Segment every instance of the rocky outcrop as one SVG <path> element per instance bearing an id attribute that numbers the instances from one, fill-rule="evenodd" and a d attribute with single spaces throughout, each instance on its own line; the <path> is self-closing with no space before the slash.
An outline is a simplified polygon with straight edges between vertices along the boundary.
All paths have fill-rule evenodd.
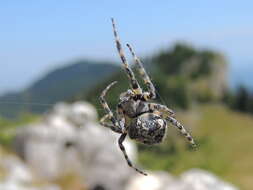
<path id="1" fill-rule="evenodd" d="M 16 151 L 35 172 L 39 176 L 44 179 L 50 180 L 54 180 L 70 174 L 81 176 L 86 185 L 91 189 L 101 186 L 109 190 L 119 190 L 123 188 L 131 175 L 134 174 L 134 170 L 128 167 L 126 162 L 117 144 L 117 140 L 119 136 L 110 130 L 101 126 L 97 122 L 97 113 L 93 106 L 85 102 L 77 102 L 73 104 L 60 103 L 55 106 L 52 111 L 45 115 L 43 120 L 39 123 L 29 126 L 25 126 L 18 131 L 14 143 L 14 147 Z M 134 144 L 126 140 L 125 145 L 130 158 L 134 161 L 136 157 L 136 148 Z"/>
<path id="2" fill-rule="evenodd" d="M 228 183 L 224 182 L 214 175 L 206 171 L 198 169 L 192 169 L 184 173 L 178 178 L 172 176 L 164 172 L 158 172 L 150 173 L 150 175 L 146 177 L 141 176 L 137 175 L 132 178 L 129 183 L 126 189 L 127 190 L 163 190 L 238 190 L 236 187 Z"/>
<path id="3" fill-rule="evenodd" d="M 39 182 L 41 184 L 39 185 L 35 185 L 39 183 L 35 176 L 32 172 L 29 167 L 14 155 L 3 153 L 3 152 L 0 146 L 0 169 L 0 189 L 3 190 L 62 190 L 57 185 Z"/>
<path id="4" fill-rule="evenodd" d="M 117 144 L 117 140 L 120 136 L 114 133 L 110 130 L 101 126 L 97 122 L 97 114 L 95 109 L 89 104 L 85 102 L 77 102 L 72 104 L 60 103 L 55 106 L 52 111 L 46 114 L 41 122 L 29 126 L 25 126 L 18 131 L 14 142 L 14 147 L 19 156 L 23 158 L 26 163 L 39 178 L 44 180 L 53 181 L 73 174 L 81 178 L 80 182 L 83 183 L 81 187 L 86 187 L 90 190 L 187 190 L 237 190 L 237 188 L 230 184 L 224 182 L 214 175 L 208 172 L 197 169 L 190 170 L 182 174 L 179 178 L 171 175 L 166 172 L 148 172 L 149 176 L 142 176 L 127 166 L 126 162 Z M 28 181 L 33 177 L 25 169 L 22 173 L 17 165 L 16 169 L 11 178 L 23 183 L 22 181 Z M 132 141 L 126 140 L 125 145 L 131 160 L 137 160 L 136 148 Z M 1 185 L 8 185 L 10 180 L 6 177 L 6 182 L 0 185 L 0 189 L 4 189 Z M 53 190 L 60 188 L 55 186 Z M 26 189 L 29 190 L 38 190 L 36 189 Z M 19 177 L 14 176 L 19 174 Z"/>

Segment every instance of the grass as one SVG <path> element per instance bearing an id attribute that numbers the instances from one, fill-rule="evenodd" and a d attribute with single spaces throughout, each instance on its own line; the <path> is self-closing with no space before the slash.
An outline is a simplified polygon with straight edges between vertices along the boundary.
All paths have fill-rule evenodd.
<path id="1" fill-rule="evenodd" d="M 11 144 L 16 131 L 17 127 L 37 121 L 40 117 L 37 115 L 36 115 L 29 113 L 23 113 L 19 118 L 11 120 L 9 119 L 5 119 L 0 117 L 0 145 L 2 145 L 8 148 L 9 148 Z"/>
<path id="2" fill-rule="evenodd" d="M 193 168 L 201 168 L 209 171 L 220 177 L 224 180 L 234 184 L 242 189 L 249 190 L 253 189 L 253 183 L 252 179 L 253 173 L 253 148 L 251 147 L 253 143 L 253 116 L 232 111 L 221 105 L 212 105 L 208 104 L 197 106 L 189 112 L 181 112 L 177 114 L 177 119 L 191 128 L 191 133 L 199 146 L 197 151 L 192 150 L 188 145 L 185 139 L 179 135 L 177 130 L 171 127 L 168 129 L 168 136 L 163 144 L 154 146 L 149 146 L 138 144 L 140 152 L 139 157 L 139 161 L 146 169 L 155 170 L 164 170 L 174 174 L 178 175 L 187 170 Z M 9 121 L 0 119 L 0 143 L 9 146 L 12 140 L 16 127 L 37 120 L 37 116 L 26 115 L 21 119 L 14 121 Z M 78 186 L 79 182 L 74 178 L 68 177 L 58 181 L 59 184 L 66 189 L 71 189 L 72 185 Z M 0 167 L 0 178 L 2 173 Z"/>
<path id="3" fill-rule="evenodd" d="M 85 188 L 84 186 L 81 177 L 73 174 L 74 175 L 69 175 L 65 176 L 53 181 L 56 184 L 63 190 L 87 190 L 86 186 Z"/>
<path id="4" fill-rule="evenodd" d="M 232 183 L 243 189 L 253 189 L 253 183 L 252 179 L 253 173 L 253 164 L 252 160 L 253 156 L 253 148 L 251 147 L 253 143 L 253 117 L 249 115 L 233 112 L 221 105 L 203 105 L 195 108 L 189 113 L 182 113 L 178 115 L 178 119 L 183 123 L 187 123 L 191 126 L 193 135 L 199 145 L 198 151 L 193 151 L 186 145 L 184 137 L 180 138 L 176 130 L 170 128 L 168 132 L 169 134 L 165 142 L 161 145 L 150 147 L 139 145 L 140 151 L 139 161 L 144 167 L 155 170 L 164 170 L 177 175 L 191 168 L 201 168 L 213 172 L 224 180 Z"/>

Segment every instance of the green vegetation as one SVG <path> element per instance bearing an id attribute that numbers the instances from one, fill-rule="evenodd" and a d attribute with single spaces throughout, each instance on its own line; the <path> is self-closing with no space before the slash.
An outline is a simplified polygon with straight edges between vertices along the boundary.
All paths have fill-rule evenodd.
<path id="1" fill-rule="evenodd" d="M 177 130 L 171 128 L 168 132 L 168 137 L 163 144 L 155 146 L 146 146 L 138 144 L 140 152 L 139 162 L 146 168 L 152 170 L 164 170 L 175 174 L 179 174 L 190 168 L 201 168 L 212 172 L 244 189 L 250 189 L 253 185 L 251 178 L 253 169 L 253 165 L 251 161 L 253 154 L 253 149 L 248 145 L 252 144 L 253 120 L 250 116 L 232 111 L 219 103 L 222 98 L 227 99 L 231 99 L 224 93 L 227 88 L 226 74 L 227 70 L 226 63 L 223 57 L 217 53 L 209 51 L 199 51 L 189 46 L 179 44 L 170 50 L 167 50 L 155 56 L 147 63 L 152 65 L 147 69 L 160 95 L 169 107 L 179 110 L 189 110 L 187 111 L 179 111 L 178 118 L 183 124 L 187 124 L 191 127 L 193 135 L 200 146 L 197 151 L 193 151 L 187 144 L 184 138 L 180 138 Z M 101 115 L 104 113 L 98 101 L 98 98 L 103 89 L 111 82 L 116 80 L 119 82 L 110 91 L 106 97 L 111 107 L 115 108 L 117 103 L 119 94 L 129 88 L 129 83 L 125 73 L 121 71 L 97 86 L 84 96 L 80 93 L 78 98 L 86 99 L 96 105 Z M 244 93 L 239 93 L 238 97 L 244 101 L 238 101 L 237 105 L 245 106 L 245 96 L 248 100 L 248 95 Z"/>
<path id="2" fill-rule="evenodd" d="M 164 170 L 175 174 L 179 174 L 190 168 L 201 168 L 213 172 L 226 180 L 235 184 L 244 189 L 251 189 L 253 186 L 252 178 L 253 164 L 252 160 L 253 154 L 253 150 L 250 145 L 252 144 L 253 124 L 253 118 L 248 115 L 229 110 L 225 105 L 218 104 L 222 98 L 225 103 L 235 110 L 253 113 L 253 99 L 249 92 L 242 88 L 238 90 L 236 94 L 229 93 L 225 93 L 227 84 L 226 77 L 227 67 L 225 59 L 219 53 L 208 50 L 199 50 L 184 44 L 176 44 L 173 48 L 165 50 L 144 61 L 144 65 L 147 71 L 150 75 L 154 83 L 158 93 L 158 101 L 161 96 L 160 102 L 164 103 L 173 109 L 180 110 L 176 117 L 183 123 L 189 126 L 196 141 L 199 146 L 197 151 L 192 150 L 188 145 L 184 137 L 180 137 L 177 130 L 169 127 L 168 136 L 163 144 L 152 146 L 137 144 L 140 152 L 139 159 L 140 164 L 146 168 L 152 170 Z M 47 76 L 42 80 L 37 82 L 30 90 L 35 93 L 28 94 L 36 100 L 44 101 L 51 100 L 67 100 L 71 101 L 82 100 L 87 100 L 96 106 L 100 116 L 104 114 L 104 111 L 99 103 L 98 98 L 103 89 L 114 80 L 119 82 L 111 89 L 106 98 L 112 109 L 116 107 L 120 93 L 125 92 L 129 87 L 129 82 L 123 69 L 119 71 L 114 72 L 114 66 L 105 72 L 105 69 L 110 65 L 105 65 L 102 67 L 97 65 L 96 69 L 87 70 L 88 66 L 84 66 L 89 74 L 87 79 L 81 77 L 84 73 L 80 72 L 83 63 L 80 63 L 75 66 L 56 71 Z M 12 122 L 0 118 L 0 143 L 8 146 L 11 142 L 16 126 L 24 124 L 31 121 L 35 121 L 39 117 L 32 115 L 24 115 Z M 63 187 L 70 187 L 69 184 L 78 184 L 78 179 L 68 176 L 66 178 L 58 181 Z M 39 111 L 29 107 L 23 106 L 15 111 L 26 110 Z M 145 89 L 145 86 L 133 66 L 138 80 Z M 24 101 L 20 96 L 13 96 L 14 99 L 21 102 Z M 0 109 L 6 109 L 7 113 L 17 113 L 12 109 L 7 109 L 3 107 Z M 67 75 L 71 80 L 65 81 Z M 76 89 L 74 81 L 78 81 Z M 108 74 L 102 76 L 103 71 Z M 72 71 L 69 77 L 69 68 Z"/>
<path id="3" fill-rule="evenodd" d="M 49 106 L 59 101 L 63 101 L 70 98 L 81 91 L 85 92 L 89 91 L 89 89 L 98 84 L 106 78 L 110 76 L 115 72 L 119 70 L 119 66 L 105 61 L 101 62 L 93 61 L 82 60 L 70 64 L 64 67 L 54 70 L 35 82 L 30 86 L 26 89 L 20 92 L 7 94 L 0 97 L 1 106 L 0 107 L 0 116 L 4 116 L 9 118 L 13 118 L 17 117 L 24 112 L 41 113 L 51 108 Z M 9 104 L 13 102 L 15 104 Z"/>
<path id="4" fill-rule="evenodd" d="M 233 93 L 234 92 L 228 92 L 224 94 L 224 96 L 223 101 L 232 109 L 242 112 L 246 113 L 250 113 L 253 114 L 253 93 L 248 90 L 245 87 L 241 86 Z"/>
<path id="5" fill-rule="evenodd" d="M 215 59 L 218 57 L 222 57 L 221 55 L 216 52 L 211 51 L 207 50 L 200 51 L 189 45 L 188 44 L 178 43 L 170 50 L 166 50 L 161 52 L 157 55 L 153 57 L 152 61 L 158 65 L 164 72 L 170 75 L 181 75 L 186 76 L 190 78 L 195 79 L 202 77 L 206 77 L 212 73 L 213 61 Z"/>
<path id="6" fill-rule="evenodd" d="M 67 175 L 58 179 L 53 181 L 55 183 L 60 186 L 61 189 L 64 190 L 85 190 L 88 188 L 84 187 L 83 183 L 83 179 L 80 178 L 82 177 L 73 174 L 71 175 Z"/>
<path id="7" fill-rule="evenodd" d="M 253 127 L 253 118 L 248 115 L 246 115 L 228 110 L 225 106 L 208 104 L 195 107 L 189 112 L 183 112 L 178 115 L 178 119 L 184 123 L 189 123 L 192 129 L 192 133 L 200 147 L 195 151 L 188 147 L 184 137 L 181 137 L 174 128 L 169 128 L 168 136 L 163 144 L 156 146 L 147 147 L 139 144 L 140 155 L 139 162 L 146 168 L 153 170 L 158 170 L 162 169 L 175 174 L 179 174 L 190 168 L 201 168 L 213 172 L 223 178 L 223 179 L 233 183 L 245 189 L 251 189 L 253 186 L 252 178 L 253 164 L 252 160 L 253 154 L 253 150 L 251 146 L 252 142 Z"/>
<path id="8" fill-rule="evenodd" d="M 3 118 L 0 117 L 0 145 L 2 145 L 9 148 L 12 142 L 14 136 L 17 129 L 17 127 L 19 127 L 26 124 L 37 121 L 40 117 L 37 115 L 29 113 L 24 113 L 20 115 L 20 117 L 11 120 Z"/>
<path id="9" fill-rule="evenodd" d="M 226 63 L 223 57 L 219 54 L 215 52 L 207 50 L 201 51 L 194 48 L 188 45 L 182 44 L 177 44 L 171 49 L 167 49 L 149 59 L 144 62 L 144 66 L 150 75 L 159 95 L 158 98 L 162 96 L 161 102 L 165 102 L 173 108 L 188 109 L 195 102 L 207 102 L 219 100 L 223 95 L 224 87 L 225 89 L 227 83 L 225 78 L 226 68 Z M 126 75 L 123 70 L 115 74 L 92 89 L 88 92 L 83 92 L 72 98 L 72 101 L 81 99 L 85 99 L 96 105 L 97 109 L 102 109 L 98 102 L 98 98 L 103 89 L 113 81 L 118 81 L 118 83 L 111 89 L 106 98 L 110 104 L 112 108 L 115 108 L 118 100 L 119 94 L 129 89 L 129 82 Z M 138 81 L 142 82 L 142 80 L 135 71 Z M 142 85 L 145 90 L 145 85 Z M 132 68 L 136 70 L 135 67 Z"/>
<path id="10" fill-rule="evenodd" d="M 85 61 L 79 61 L 61 68 L 55 70 L 38 80 L 26 89 L 20 92 L 7 94 L 0 97 L 1 104 L 0 111 L 0 115 L 11 118 L 16 117 L 23 112 L 27 112 L 40 113 L 49 109 L 51 105 L 59 101 L 73 100 L 87 100 L 97 104 L 98 96 L 106 85 L 115 80 L 119 81 L 118 87 L 115 87 L 115 93 L 110 93 L 108 99 L 115 107 L 115 97 L 118 97 L 119 92 L 122 92 L 129 88 L 129 82 L 124 71 L 119 69 L 118 64 L 109 64 L 109 62 L 100 62 L 83 60 Z M 217 52 L 206 50 L 199 50 L 189 45 L 179 43 L 170 49 L 166 49 L 153 56 L 148 59 L 144 59 L 144 64 L 154 83 L 158 91 L 165 101 L 173 107 L 178 107 L 184 109 L 188 109 L 194 101 L 207 102 L 219 98 L 223 92 L 226 81 L 220 76 L 224 76 L 226 69 L 226 63 L 223 57 Z M 10 106 L 9 102 L 18 103 Z M 41 104 L 36 107 L 36 103 Z"/>

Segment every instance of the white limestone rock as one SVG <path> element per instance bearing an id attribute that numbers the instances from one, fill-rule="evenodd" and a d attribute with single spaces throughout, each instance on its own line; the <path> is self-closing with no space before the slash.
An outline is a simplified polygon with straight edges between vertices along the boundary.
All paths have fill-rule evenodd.
<path id="1" fill-rule="evenodd" d="M 193 190 L 238 190 L 238 188 L 237 188 L 231 184 L 228 183 L 223 181 L 211 173 L 203 170 L 197 169 L 192 169 L 184 173 L 178 178 L 173 177 L 169 174 L 164 172 L 149 172 L 149 176 L 146 177 L 144 176 L 135 175 L 130 181 L 125 190 L 133 190 L 131 189 L 138 190 Z"/>
<path id="2" fill-rule="evenodd" d="M 170 183 L 174 182 L 175 178 L 171 175 L 166 172 L 148 172 L 148 176 L 136 175 L 133 176 L 130 181 L 125 190 L 164 190 L 164 188 L 168 186 Z M 177 189 L 172 189 L 175 190 Z"/>
<path id="3" fill-rule="evenodd" d="M 88 103 L 84 102 L 77 102 L 72 104 L 60 103 L 55 106 L 51 111 L 46 114 L 41 122 L 34 125 L 21 128 L 16 135 L 14 146 L 16 151 L 37 174 L 44 179 L 51 180 L 70 174 L 74 174 L 82 176 L 86 184 L 92 189 L 99 186 L 109 190 L 123 190 L 129 178 L 135 171 L 128 166 L 121 151 L 118 146 L 117 142 L 120 134 L 116 134 L 109 129 L 99 125 L 97 119 L 97 114 L 95 108 Z M 124 144 L 131 160 L 134 162 L 137 154 L 135 145 L 127 139 Z"/>
<path id="4" fill-rule="evenodd" d="M 190 170 L 185 172 L 181 175 L 180 180 L 181 184 L 183 184 L 180 190 L 186 190 L 190 189 L 197 190 L 214 190 L 212 189 L 219 190 L 236 190 L 238 189 L 234 186 L 228 183 L 223 181 L 213 174 L 204 170 L 198 169 L 192 169 Z"/>
<path id="5" fill-rule="evenodd" d="M 36 187 L 36 179 L 28 166 L 19 159 L 13 155 L 6 155 L 2 154 L 0 160 L 0 166 L 4 171 L 4 176 L 0 181 L 0 190 L 60 190 L 60 189 L 57 185 L 49 184 L 41 185 L 38 187 Z"/>

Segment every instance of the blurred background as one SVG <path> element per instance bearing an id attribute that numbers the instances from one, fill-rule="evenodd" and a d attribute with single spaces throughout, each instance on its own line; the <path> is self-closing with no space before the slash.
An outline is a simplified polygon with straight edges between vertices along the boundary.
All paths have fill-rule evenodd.
<path id="1" fill-rule="evenodd" d="M 253 142 L 253 85 L 252 81 L 253 61 L 251 46 L 253 42 L 253 26 L 252 1 L 205 1 L 201 2 L 171 1 L 88 1 L 21 1 L 13 0 L 0 3 L 0 21 L 1 25 L 0 46 L 0 176 L 0 190 L 140 190 L 144 189 L 157 190 L 198 190 L 213 189 L 218 190 L 253 189 L 253 150 L 251 146 Z M 105 114 L 98 101 L 99 94 L 111 82 L 117 80 L 118 84 L 108 93 L 107 100 L 114 111 L 119 95 L 129 88 L 129 82 L 122 68 L 116 49 L 111 26 L 110 17 L 114 17 L 123 47 L 128 43 L 132 44 L 137 54 L 141 59 L 155 86 L 158 94 L 157 102 L 166 105 L 176 111 L 177 118 L 189 130 L 199 146 L 195 152 L 189 147 L 186 141 L 174 128 L 170 127 L 165 142 L 159 145 L 146 146 L 127 139 L 125 143 L 127 151 L 134 164 L 151 174 L 147 177 L 141 176 L 128 167 L 117 144 L 118 135 L 98 124 L 98 119 Z M 125 54 L 137 77 L 141 81 L 129 52 L 125 49 Z"/>

